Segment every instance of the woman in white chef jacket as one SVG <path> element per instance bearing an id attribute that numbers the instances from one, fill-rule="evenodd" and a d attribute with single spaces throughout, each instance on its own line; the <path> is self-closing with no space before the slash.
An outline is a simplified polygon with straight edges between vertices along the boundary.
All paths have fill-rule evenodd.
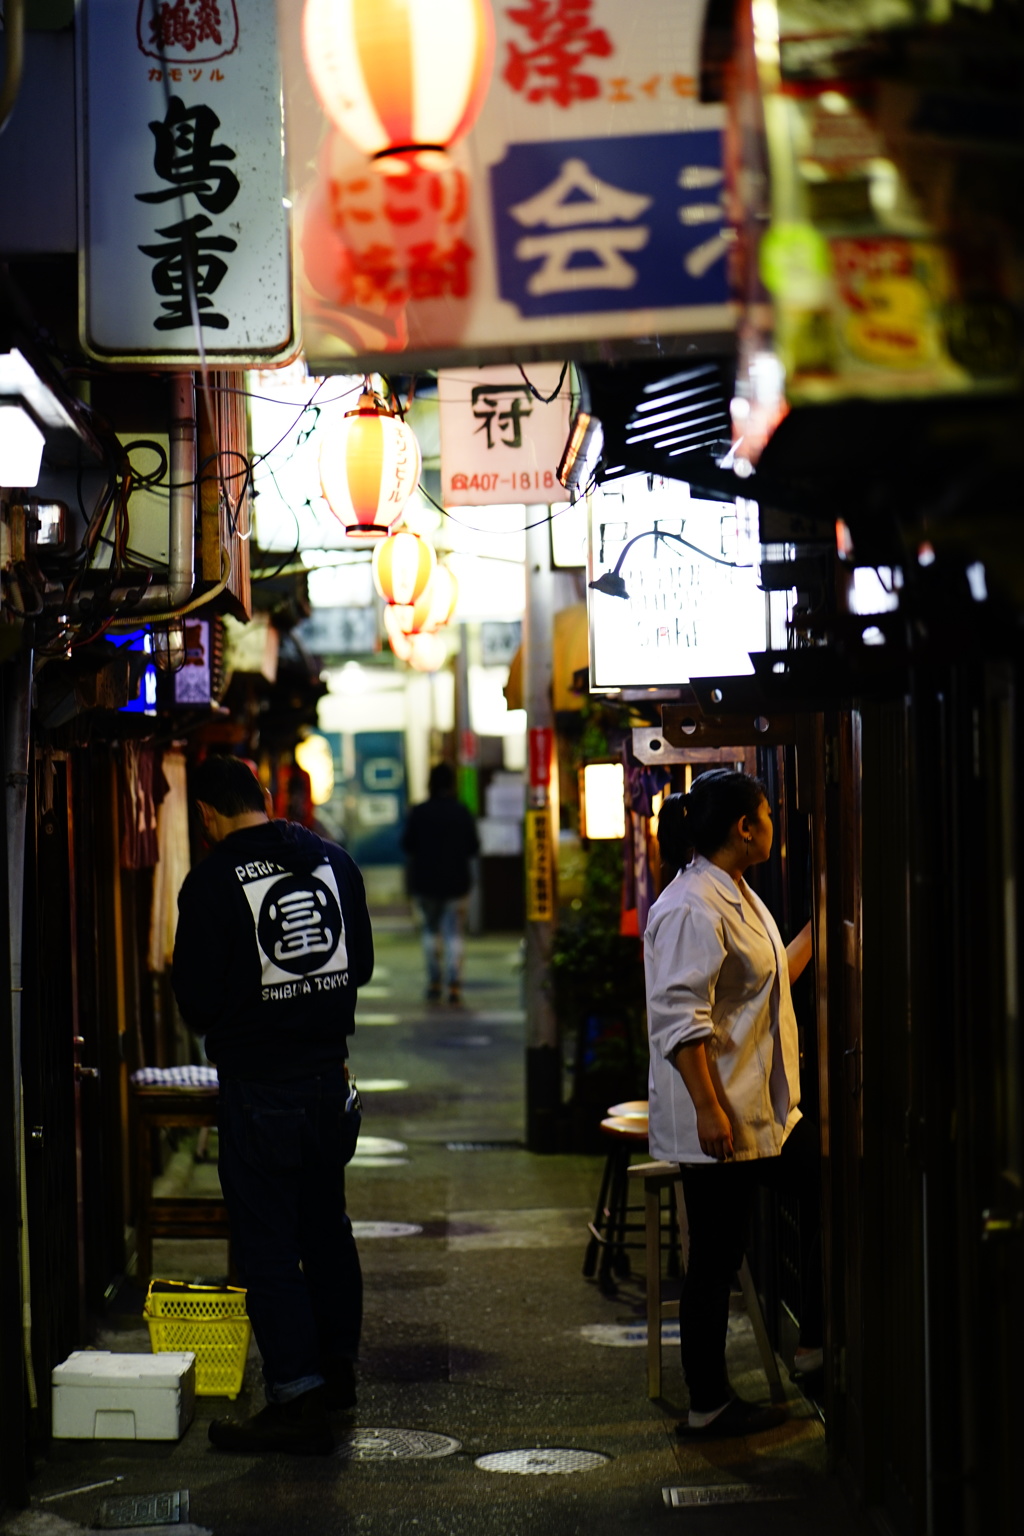
<path id="1" fill-rule="evenodd" d="M 758 780 L 730 769 L 714 769 L 695 778 L 689 794 L 669 796 L 659 816 L 659 836 L 663 865 L 679 869 L 651 909 L 644 940 L 651 1060 L 649 1086 L 649 1144 L 652 1157 L 681 1165 L 691 1242 L 680 1308 L 681 1353 L 690 1399 L 689 1415 L 676 1429 L 681 1438 L 704 1439 L 755 1433 L 781 1422 L 785 1410 L 750 1404 L 731 1393 L 724 1361 L 730 1289 L 743 1257 L 756 1185 L 765 1182 L 797 1188 L 803 1202 L 817 1207 L 818 1152 L 814 1130 L 801 1120 L 797 1028 L 789 988 L 811 958 L 810 923 L 786 948 L 771 914 L 745 881 L 746 870 L 769 859 L 774 831 L 765 788 Z M 812 1370 L 821 1362 L 820 1262 L 815 1251 L 812 1274 L 804 1287 L 804 1316 L 795 1369 Z"/>

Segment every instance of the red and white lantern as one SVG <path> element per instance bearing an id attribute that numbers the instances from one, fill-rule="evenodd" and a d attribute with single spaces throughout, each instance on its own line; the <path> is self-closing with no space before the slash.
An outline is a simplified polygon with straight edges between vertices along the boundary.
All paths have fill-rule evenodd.
<path id="1" fill-rule="evenodd" d="M 436 567 L 435 551 L 426 539 L 408 530 L 403 530 L 385 539 L 374 551 L 372 565 L 376 589 L 389 605 L 413 605 L 427 588 Z"/>
<path id="2" fill-rule="evenodd" d="M 450 622 L 457 599 L 457 581 L 447 567 L 438 564 L 429 583 L 414 604 L 388 604 L 384 614 L 385 625 L 391 637 L 397 631 L 405 635 L 435 631 Z"/>
<path id="3" fill-rule="evenodd" d="M 416 670 L 423 672 L 433 672 L 439 670 L 447 658 L 447 648 L 442 637 L 435 632 L 424 632 L 411 637 L 408 664 Z"/>
<path id="4" fill-rule="evenodd" d="M 468 132 L 480 109 L 490 80 L 494 51 L 494 26 L 489 0 L 307 0 L 303 22 L 303 44 L 307 71 L 326 115 L 369 158 L 419 148 L 444 148 Z"/>
<path id="5" fill-rule="evenodd" d="M 368 391 L 361 396 L 357 409 L 346 414 L 338 429 L 326 436 L 320 457 L 321 488 L 329 506 L 351 537 L 384 539 L 401 516 L 419 481 L 421 465 L 420 447 L 413 431 Z"/>

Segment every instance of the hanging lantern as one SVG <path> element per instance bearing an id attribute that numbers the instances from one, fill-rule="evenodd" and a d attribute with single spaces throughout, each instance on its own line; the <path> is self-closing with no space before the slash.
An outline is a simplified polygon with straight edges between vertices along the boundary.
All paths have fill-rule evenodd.
<path id="1" fill-rule="evenodd" d="M 351 537 L 384 538 L 399 519 L 420 478 L 421 456 L 416 435 L 367 388 L 354 411 L 347 412 L 338 430 L 326 437 L 320 456 L 321 489 L 330 507 Z"/>
<path id="2" fill-rule="evenodd" d="M 462 238 L 470 196 L 466 169 L 438 151 L 408 152 L 368 163 L 339 133 L 330 133 L 319 156 L 319 180 L 303 222 L 301 245 L 304 268 L 314 288 L 337 301 L 377 310 L 398 308 L 409 302 L 442 296 L 461 297 L 468 289 L 472 250 Z"/>
<path id="3" fill-rule="evenodd" d="M 443 149 L 469 131 L 486 96 L 494 55 L 494 28 L 489 0 L 307 0 L 303 23 L 303 43 L 307 72 L 327 116 L 367 157 L 423 148 Z"/>
<path id="4" fill-rule="evenodd" d="M 385 625 L 389 630 L 389 641 L 393 653 L 398 659 L 408 662 L 412 656 L 414 636 L 405 633 L 398 629 L 392 632 L 388 624 L 388 615 L 393 611 L 389 606 L 384 609 Z"/>
<path id="5" fill-rule="evenodd" d="M 409 530 L 403 530 L 385 539 L 374 551 L 372 564 L 374 582 L 378 592 L 388 604 L 413 605 L 428 586 L 436 566 L 436 555 L 429 542 Z"/>
<path id="6" fill-rule="evenodd" d="M 388 604 L 384 613 L 385 626 L 390 637 L 397 631 L 404 635 L 435 631 L 449 622 L 457 599 L 457 581 L 446 566 L 437 565 L 428 585 L 413 604 Z"/>
<path id="7" fill-rule="evenodd" d="M 447 649 L 443 638 L 435 633 L 425 632 L 411 637 L 408 664 L 417 671 L 426 672 L 437 671 L 447 659 Z"/>

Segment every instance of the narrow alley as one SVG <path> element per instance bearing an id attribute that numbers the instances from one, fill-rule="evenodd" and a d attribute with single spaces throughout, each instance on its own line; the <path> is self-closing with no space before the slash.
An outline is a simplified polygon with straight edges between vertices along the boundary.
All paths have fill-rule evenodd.
<path id="1" fill-rule="evenodd" d="M 263 1397 L 254 1347 L 237 1402 L 202 1396 L 192 1425 L 179 1443 L 57 1440 L 33 1483 L 32 1506 L 0 1524 L 4 1536 L 65 1536 L 103 1521 L 103 1502 L 135 1497 L 137 1521 L 149 1495 L 188 1492 L 187 1520 L 154 1528 L 184 1536 L 320 1536 L 575 1536 L 604 1528 L 626 1536 L 665 1531 L 842 1536 L 857 1529 L 835 1481 L 826 1477 L 824 1428 L 807 1403 L 788 1383 L 790 1418 L 782 1427 L 756 1439 L 681 1447 L 673 1436 L 684 1390 L 671 1325 L 665 1324 L 664 1398 L 646 1398 L 642 1250 L 613 1298 L 580 1273 L 601 1171 L 601 1156 L 531 1154 L 524 1150 L 519 940 L 489 936 L 469 941 L 462 1007 L 426 1007 L 418 942 L 406 918 L 377 918 L 377 973 L 359 999 L 352 1063 L 365 1107 L 360 1147 L 347 1183 L 367 1287 L 358 1409 L 333 1421 L 339 1445 L 333 1457 L 229 1456 L 211 1449 L 206 1436 L 211 1418 L 257 1410 Z M 96 1348 L 148 1351 L 141 1291 L 129 1278 L 95 1333 Z M 156 1242 L 154 1268 L 164 1278 L 224 1277 L 224 1245 Z M 735 1313 L 730 1348 L 734 1386 L 750 1398 L 768 1395 L 747 1319 Z M 216 1191 L 214 1165 L 195 1162 L 191 1136 L 170 1157 L 164 1177 Z"/>

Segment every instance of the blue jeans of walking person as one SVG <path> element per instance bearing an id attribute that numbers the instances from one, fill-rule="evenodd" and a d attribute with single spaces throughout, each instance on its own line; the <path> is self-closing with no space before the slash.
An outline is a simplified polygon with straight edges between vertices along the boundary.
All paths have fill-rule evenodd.
<path id="1" fill-rule="evenodd" d="M 221 1080 L 219 1169 L 239 1274 L 247 1290 L 246 1306 L 261 1355 L 268 1402 L 285 1403 L 324 1383 L 333 1371 L 357 1358 L 362 1318 L 362 1279 L 357 1249 L 345 1205 L 344 1169 L 355 1152 L 361 1116 L 340 1065 L 310 1079 L 274 1084 Z"/>
<path id="2" fill-rule="evenodd" d="M 417 896 L 421 919 L 421 937 L 427 974 L 428 997 L 439 997 L 443 986 L 447 986 L 450 993 L 458 994 L 460 986 L 463 951 L 462 927 L 465 898 L 448 898 Z"/>

